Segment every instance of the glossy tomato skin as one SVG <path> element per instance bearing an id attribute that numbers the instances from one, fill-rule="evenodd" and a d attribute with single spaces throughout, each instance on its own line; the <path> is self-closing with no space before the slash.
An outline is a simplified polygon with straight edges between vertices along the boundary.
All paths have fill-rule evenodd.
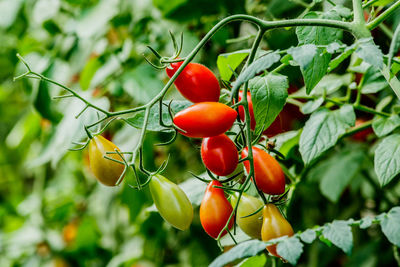
<path id="1" fill-rule="evenodd" d="M 284 236 L 292 236 L 294 233 L 293 229 L 290 224 L 282 215 L 278 209 L 274 204 L 266 204 L 263 209 L 263 221 L 261 231 L 262 240 L 267 241 Z M 267 246 L 267 250 L 273 255 L 277 257 L 281 257 L 277 253 L 276 249 L 276 245 Z"/>
<path id="2" fill-rule="evenodd" d="M 212 186 L 221 186 L 223 185 L 219 182 L 215 180 L 210 182 L 206 190 L 204 197 L 200 206 L 200 220 L 203 227 L 207 234 L 216 239 L 222 230 L 226 224 L 233 210 L 231 205 L 225 196 L 223 189 L 219 188 L 215 188 Z M 229 223 L 229 229 L 233 226 L 234 221 L 232 217 Z M 224 231 L 221 236 L 224 236 L 228 231 Z"/>
<path id="3" fill-rule="evenodd" d="M 196 63 L 189 63 L 178 76 L 174 83 L 177 88 L 184 97 L 190 101 L 195 103 L 204 102 L 218 102 L 220 95 L 220 88 L 219 83 L 216 77 L 210 69 L 203 65 Z M 171 78 L 182 64 L 183 60 L 182 62 L 171 63 L 170 67 L 166 68 L 167 75 Z"/>
<path id="4" fill-rule="evenodd" d="M 250 120 L 251 130 L 254 130 L 255 128 L 256 123 L 254 115 L 253 105 L 252 103 L 251 96 L 250 92 L 247 92 L 247 97 L 249 112 L 250 116 Z M 238 109 L 240 118 L 243 122 L 245 119 L 245 111 L 243 106 L 239 106 L 240 107 Z M 239 93 L 239 100 L 240 102 L 243 96 L 243 92 L 241 90 Z"/>
<path id="5" fill-rule="evenodd" d="M 201 102 L 193 105 L 177 113 L 174 117 L 173 121 L 176 126 L 185 131 L 185 132 L 180 131 L 181 134 L 193 138 L 202 138 L 216 136 L 225 132 L 231 128 L 236 118 L 237 114 L 235 110 L 224 104 L 216 102 Z"/>
<path id="6" fill-rule="evenodd" d="M 251 237 L 258 239 L 261 239 L 261 230 L 263 221 L 262 218 L 262 210 L 259 210 L 262 206 L 263 208 L 263 202 L 259 199 L 255 197 L 249 195 L 245 193 L 243 193 L 240 200 L 236 215 L 236 223 L 243 231 L 245 233 Z M 239 193 L 237 192 L 231 196 L 231 203 L 233 207 L 236 205 L 238 199 Z M 249 215 L 257 211 L 260 211 L 253 215 L 246 218 L 245 216 Z"/>
<path id="7" fill-rule="evenodd" d="M 256 147 L 252 147 L 253 154 L 254 170 L 254 175 L 255 181 L 259 189 L 263 191 L 264 193 L 274 195 L 279 195 L 284 193 L 285 189 L 285 177 L 282 169 L 278 162 L 273 157 L 263 150 Z M 248 153 L 248 149 L 247 147 L 242 150 L 241 157 L 243 158 L 247 157 Z M 248 160 L 244 161 L 244 165 L 248 173 L 250 170 L 250 164 Z"/>
<path id="8" fill-rule="evenodd" d="M 149 185 L 151 194 L 156 207 L 163 219 L 169 223 L 174 227 L 180 230 L 184 230 L 188 229 L 191 224 L 193 217 L 193 208 L 191 203 L 188 198 L 184 192 L 180 187 L 163 176 L 159 174 L 155 174 L 151 179 Z"/>
<path id="9" fill-rule="evenodd" d="M 202 160 L 207 169 L 219 176 L 226 176 L 232 173 L 236 168 L 238 164 L 238 152 L 234 143 L 229 137 L 223 134 L 217 136 L 205 138 L 203 139 L 201 147 L 201 154 Z"/>
<path id="10" fill-rule="evenodd" d="M 99 135 L 92 138 L 89 143 L 89 162 L 90 168 L 92 172 L 99 181 L 103 184 L 107 186 L 115 186 L 122 173 L 124 169 L 124 165 L 104 158 L 106 156 L 121 161 L 120 155 L 116 154 L 106 154 L 106 152 L 115 152 L 115 149 L 120 150 L 115 144 L 110 141 Z"/>

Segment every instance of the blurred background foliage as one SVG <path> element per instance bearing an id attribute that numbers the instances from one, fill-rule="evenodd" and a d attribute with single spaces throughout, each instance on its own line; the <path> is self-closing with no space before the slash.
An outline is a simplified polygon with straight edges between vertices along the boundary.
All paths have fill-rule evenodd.
<path id="1" fill-rule="evenodd" d="M 183 56 L 187 54 L 216 22 L 230 14 L 245 13 L 268 19 L 297 17 L 304 10 L 298 1 L 280 0 L 128 0 L 0 0 L 0 246 L 0 266 L 207 266 L 220 252 L 215 241 L 206 235 L 199 224 L 198 211 L 190 230 L 182 232 L 167 225 L 157 213 L 152 212 L 152 202 L 148 189 L 136 191 L 128 187 L 131 176 L 118 188 L 107 188 L 98 183 L 89 170 L 87 152 L 68 152 L 72 142 L 84 138 L 83 124 L 93 119 L 94 114 L 89 112 L 75 120 L 75 116 L 83 106 L 78 100 L 51 100 L 62 91 L 58 87 L 35 80 L 24 79 L 13 82 L 13 77 L 25 72 L 23 65 L 17 60 L 16 53 L 20 53 L 30 64 L 34 70 L 74 89 L 84 91 L 84 95 L 103 107 L 112 110 L 119 110 L 147 102 L 162 88 L 168 78 L 164 72 L 155 70 L 144 61 L 143 54 L 154 60 L 145 46 L 150 45 L 164 55 L 171 55 L 173 50 L 168 31 L 184 34 Z M 359 172 L 342 195 L 328 197 L 320 192 L 319 185 L 327 166 L 334 164 L 336 160 L 328 155 L 324 165 L 315 168 L 297 190 L 287 217 L 297 231 L 336 219 L 358 218 L 365 213 L 376 213 L 387 210 L 389 204 L 398 203 L 400 187 L 393 187 L 386 195 L 361 176 L 370 174 Z M 145 141 L 145 166 L 154 170 L 170 155 L 170 161 L 164 175 L 177 183 L 184 183 L 192 201 L 199 204 L 205 186 L 199 186 L 187 171 L 198 173 L 204 172 L 199 155 L 199 143 L 180 136 L 174 144 L 166 147 L 157 147 L 153 145 L 169 139 L 167 134 L 149 132 Z M 303 266 L 390 266 L 394 263 L 391 247 L 376 228 L 355 233 L 355 247 L 350 258 L 339 250 L 318 241 L 306 247 L 299 264 Z M 251 43 L 245 39 L 256 32 L 247 24 L 233 23 L 218 32 L 194 60 L 207 65 L 217 73 L 217 58 L 219 54 L 249 48 Z M 123 150 L 128 151 L 134 147 L 138 134 L 136 129 L 115 121 L 104 134 Z M 262 49 L 285 49 L 297 43 L 293 29 L 281 29 L 267 33 L 262 45 Z M 336 149 L 347 157 L 350 149 L 367 152 L 350 157 L 363 157 L 364 164 L 369 164 L 368 145 L 346 143 Z M 297 68 L 288 68 L 287 72 L 294 86 L 303 86 Z M 390 41 L 381 31 L 377 29 L 378 42 L 385 52 Z M 181 99 L 175 90 L 170 90 L 168 98 Z M 232 38 L 244 38 L 242 42 L 232 42 Z M 387 25 L 398 23 L 399 15 Z M 323 10 L 325 3 L 319 3 L 316 7 Z"/>

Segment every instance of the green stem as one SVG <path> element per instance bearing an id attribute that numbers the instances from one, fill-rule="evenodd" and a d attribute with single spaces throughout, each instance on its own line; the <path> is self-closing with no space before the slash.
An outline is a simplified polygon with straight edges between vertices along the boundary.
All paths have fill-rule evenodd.
<path id="1" fill-rule="evenodd" d="M 362 5 L 362 1 L 360 0 L 352 0 L 353 6 L 354 18 L 353 22 L 356 24 L 365 24 L 364 15 Z"/>
<path id="2" fill-rule="evenodd" d="M 399 7 L 400 7 L 400 1 L 398 1 L 391 6 L 385 11 L 373 20 L 367 24 L 367 28 L 370 30 L 371 30 L 377 27 L 382 22 L 387 18 Z"/>
<path id="3" fill-rule="evenodd" d="M 380 0 L 369 0 L 368 2 L 362 5 L 362 6 L 363 9 L 367 8 L 372 5 L 378 1 Z"/>

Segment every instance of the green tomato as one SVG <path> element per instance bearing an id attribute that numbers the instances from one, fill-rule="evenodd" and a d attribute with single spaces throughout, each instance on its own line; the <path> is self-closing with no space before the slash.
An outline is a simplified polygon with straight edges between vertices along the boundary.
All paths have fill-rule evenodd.
<path id="1" fill-rule="evenodd" d="M 151 194 L 156 207 L 163 219 L 169 223 L 174 227 L 180 230 L 184 230 L 188 229 L 192 221 L 193 217 L 193 208 L 188 198 L 184 192 L 179 186 L 165 178 L 163 175 L 157 174 L 152 177 L 149 185 Z"/>
<path id="2" fill-rule="evenodd" d="M 260 210 L 261 207 L 263 207 L 263 202 L 259 199 L 255 197 L 249 195 L 244 192 L 241 197 L 237 211 L 236 221 L 239 227 L 249 236 L 257 239 L 261 239 L 262 217 L 262 209 Z M 232 207 L 236 205 L 238 199 L 239 193 L 236 193 L 231 196 L 231 201 Z M 255 214 L 245 218 L 241 218 L 253 213 L 258 210 L 260 211 Z"/>

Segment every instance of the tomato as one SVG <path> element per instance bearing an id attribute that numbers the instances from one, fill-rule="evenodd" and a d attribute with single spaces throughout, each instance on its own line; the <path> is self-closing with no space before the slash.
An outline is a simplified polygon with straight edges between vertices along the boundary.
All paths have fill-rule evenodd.
<path id="1" fill-rule="evenodd" d="M 198 138 L 210 137 L 219 135 L 225 132 L 231 128 L 236 118 L 237 114 L 235 110 L 224 104 L 216 102 L 201 102 L 193 105 L 177 113 L 174 117 L 173 122 L 177 126 L 186 132 L 179 131 L 184 135 L 189 137 Z"/>
<path id="2" fill-rule="evenodd" d="M 124 169 L 124 165 L 105 158 L 103 157 L 106 156 L 121 161 L 121 157 L 117 154 L 106 154 L 106 152 L 115 152 L 115 149 L 120 150 L 115 144 L 110 141 L 99 135 L 94 137 L 90 140 L 89 147 L 89 157 L 90 167 L 92 172 L 99 181 L 103 184 L 107 186 L 115 186 L 122 173 Z"/>
<path id="3" fill-rule="evenodd" d="M 262 240 L 265 241 L 269 241 L 269 240 L 284 236 L 293 236 L 294 232 L 290 224 L 282 215 L 278 209 L 274 204 L 266 204 L 263 209 L 263 222 L 261 232 Z M 273 255 L 279 257 L 276 251 L 276 245 L 267 246 L 267 250 Z"/>
<path id="4" fill-rule="evenodd" d="M 245 193 L 243 193 L 240 200 L 236 215 L 236 223 L 243 231 L 245 233 L 251 237 L 258 239 L 261 239 L 262 215 L 262 210 L 259 209 L 263 206 L 263 202 L 259 199 L 255 197 L 249 195 Z M 236 204 L 238 199 L 239 193 L 237 192 L 231 196 L 231 201 L 233 208 Z M 258 209 L 260 211 L 251 216 L 244 218 L 243 217 L 249 215 L 257 211 Z"/>
<path id="5" fill-rule="evenodd" d="M 276 159 L 263 150 L 256 147 L 252 147 L 253 154 L 254 170 L 254 178 L 257 185 L 260 190 L 267 194 L 275 195 L 279 195 L 285 192 L 285 177 L 282 169 Z M 247 157 L 248 153 L 248 149 L 247 147 L 243 149 L 241 154 L 242 158 Z M 248 173 L 250 170 L 250 164 L 248 160 L 244 161 L 244 165 Z"/>
<path id="6" fill-rule="evenodd" d="M 63 227 L 62 233 L 63 239 L 67 246 L 70 246 L 75 242 L 78 230 L 78 227 L 79 225 L 77 220 L 75 220 L 68 223 L 68 224 Z"/>
<path id="7" fill-rule="evenodd" d="M 373 133 L 373 131 L 370 127 L 363 130 L 352 135 L 352 138 L 357 141 L 365 142 L 368 138 L 369 135 Z M 356 118 L 355 127 L 356 127 L 366 122 L 367 120 L 363 118 L 358 118 L 357 120 Z"/>
<path id="8" fill-rule="evenodd" d="M 179 186 L 165 178 L 163 175 L 157 174 L 152 177 L 149 185 L 151 194 L 156 207 L 163 219 L 169 223 L 174 227 L 180 230 L 184 230 L 188 229 L 192 221 L 193 217 L 193 208 L 188 198 L 184 192 Z"/>
<path id="9" fill-rule="evenodd" d="M 247 92 L 247 98 L 249 111 L 250 117 L 250 121 L 251 129 L 254 130 L 255 128 L 256 123 L 254 115 L 253 105 L 252 103 L 251 96 L 250 92 Z M 245 111 L 243 106 L 239 106 L 240 107 L 238 109 L 240 118 L 243 122 L 245 119 Z M 243 92 L 241 90 L 239 93 L 239 100 L 240 102 L 243 96 Z"/>
<path id="10" fill-rule="evenodd" d="M 217 175 L 222 176 L 226 176 L 232 173 L 236 168 L 238 164 L 238 152 L 234 143 L 229 137 L 223 134 L 217 136 L 205 138 L 203 139 L 201 147 L 201 155 L 204 165 L 211 171 Z"/>
<path id="11" fill-rule="evenodd" d="M 184 97 L 190 101 L 195 103 L 202 102 L 218 102 L 220 95 L 220 88 L 219 83 L 216 77 L 211 70 L 203 65 L 196 63 L 189 63 L 178 76 L 174 83 L 177 88 Z M 171 78 L 182 64 L 183 60 L 182 62 L 171 63 L 171 67 L 166 69 L 167 75 Z"/>
<path id="12" fill-rule="evenodd" d="M 219 188 L 215 188 L 212 186 L 222 186 L 220 182 L 215 180 L 210 182 L 206 190 L 204 197 L 200 206 L 200 220 L 203 227 L 207 234 L 216 239 L 222 230 L 226 224 L 233 210 L 231 205 L 225 196 L 223 189 Z M 234 221 L 232 217 L 229 223 L 229 229 L 233 226 Z M 228 231 L 224 231 L 221 236 L 225 235 Z"/>

